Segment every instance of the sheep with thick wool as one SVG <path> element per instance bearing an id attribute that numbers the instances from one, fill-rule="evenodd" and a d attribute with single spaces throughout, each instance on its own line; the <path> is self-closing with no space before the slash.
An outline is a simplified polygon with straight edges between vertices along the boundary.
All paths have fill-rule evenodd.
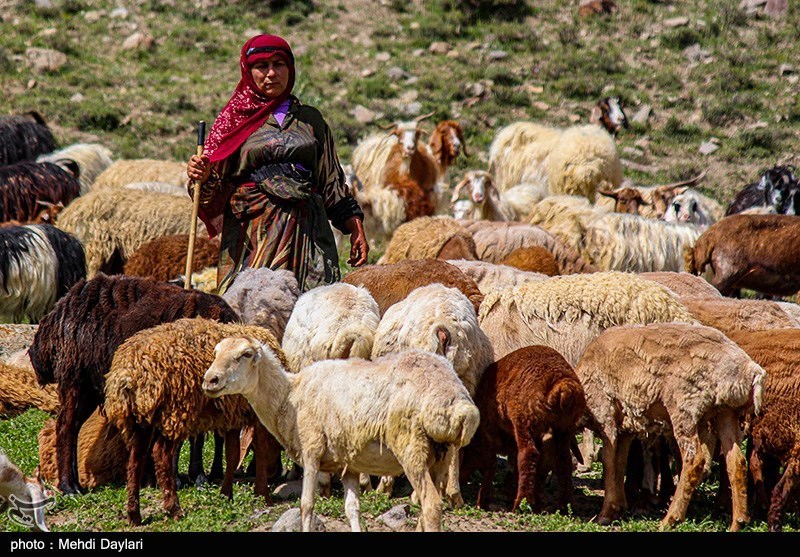
<path id="1" fill-rule="evenodd" d="M 58 393 L 55 385 L 47 385 L 43 387 L 37 384 L 36 376 L 32 369 L 0 362 L 0 416 L 10 418 L 20 415 L 32 407 L 54 415 L 59 409 Z"/>
<path id="2" fill-rule="evenodd" d="M 352 271 L 343 277 L 342 282 L 365 287 L 376 301 L 382 316 L 391 305 L 403 299 L 416 288 L 430 284 L 438 283 L 459 289 L 470 301 L 477 312 L 484 297 L 474 280 L 467 276 L 456 267 L 441 259 L 429 259 L 413 260 L 409 259 L 386 265 L 367 265 Z"/>
<path id="3" fill-rule="evenodd" d="M 481 221 L 468 222 L 460 221 L 472 235 L 475 242 L 477 255 L 480 260 L 494 263 L 498 263 L 517 249 L 527 247 L 540 246 L 552 253 L 562 274 L 585 273 L 594 272 L 598 269 L 583 259 L 580 255 L 570 244 L 563 242 L 542 227 L 531 224 L 514 221 L 499 222 Z"/>
<path id="4" fill-rule="evenodd" d="M 90 191 L 97 177 L 113 163 L 112 151 L 103 145 L 95 143 L 75 143 L 58 150 L 38 156 L 37 162 L 46 162 L 57 163 L 61 160 L 66 159 L 74 161 L 79 169 L 78 179 L 80 184 L 80 195 L 84 195 Z"/>
<path id="5" fill-rule="evenodd" d="M 692 316 L 700 323 L 718 329 L 726 334 L 735 331 L 745 330 L 750 331 L 787 328 L 800 328 L 800 323 L 788 315 L 777 303 L 766 300 L 742 300 L 720 297 L 718 298 L 681 298 L 682 302 Z"/>
<path id="6" fill-rule="evenodd" d="M 310 531 L 318 472 L 341 473 L 345 492 L 345 513 L 353 531 L 359 531 L 359 474 L 395 476 L 404 473 L 419 496 L 422 512 L 416 529 L 426 531 L 440 531 L 442 504 L 436 481 L 445 473 L 442 448 L 460 448 L 469 443 L 479 423 L 480 413 L 448 360 L 438 355 L 416 349 L 387 355 L 372 361 L 357 358 L 316 362 L 296 373 L 289 373 L 271 348 L 252 338 L 225 338 L 215 347 L 215 359 L 205 375 L 203 385 L 206 394 L 213 397 L 234 394 L 243 394 L 253 407 L 260 420 L 278 440 L 292 459 L 304 468 L 301 504 L 302 530 Z"/>
<path id="7" fill-rule="evenodd" d="M 77 163 L 60 159 L 59 163 L 24 161 L 5 166 L 0 166 L 0 223 L 9 221 L 28 222 L 35 220 L 47 202 L 52 205 L 59 204 L 67 206 L 80 195 L 80 184 L 77 176 Z"/>
<path id="8" fill-rule="evenodd" d="M 257 425 L 257 418 L 243 396 L 214 400 L 204 396 L 201 386 L 205 372 L 214 360 L 214 346 L 225 337 L 245 335 L 262 341 L 274 352 L 281 352 L 278 342 L 268 330 L 262 327 L 232 323 L 226 324 L 202 318 L 185 318 L 143 330 L 127 339 L 116 351 L 106 378 L 104 412 L 110 424 L 120 430 L 128 450 L 127 469 L 127 514 L 129 524 L 141 524 L 139 497 L 140 482 L 147 454 L 152 451 L 157 481 L 162 490 L 164 510 L 175 519 L 183 515 L 176 492 L 176 456 L 181 443 L 190 437 L 212 431 L 224 432 L 227 455 L 225 475 L 221 488 L 222 494 L 232 497 L 233 474 L 239 460 L 239 435 L 242 428 Z M 269 499 L 266 468 L 268 456 L 260 452 L 256 443 L 256 477 L 255 492 Z M 280 356 L 276 356 L 283 366 L 286 360 Z"/>
<path id="9" fill-rule="evenodd" d="M 98 408 L 82 426 L 79 433 L 77 447 L 79 480 L 82 485 L 91 490 L 107 485 L 123 485 L 126 477 L 127 450 L 119 430 L 110 425 Z M 51 484 L 58 483 L 58 472 L 56 454 L 56 423 L 54 418 L 46 421 L 38 435 L 38 449 L 40 473 L 43 480 Z"/>
<path id="10" fill-rule="evenodd" d="M 37 111 L 30 111 L 24 114 L 4 115 L 0 116 L 0 166 L 10 165 L 17 162 L 34 160 L 39 155 L 51 152 L 58 148 L 58 143 L 54 136 L 52 131 L 42 116 Z"/>
<path id="11" fill-rule="evenodd" d="M 721 293 L 701 277 L 682 271 L 655 271 L 639 273 L 640 277 L 654 281 L 666 287 L 672 291 L 682 299 L 691 298 L 722 298 Z"/>
<path id="12" fill-rule="evenodd" d="M 787 504 L 797 500 L 797 485 L 800 478 L 800 432 L 797 427 L 800 422 L 800 375 L 797 370 L 800 359 L 800 328 L 758 331 L 739 331 L 728 333 L 728 337 L 744 350 L 749 356 L 766 370 L 761 409 L 750 425 L 748 446 L 751 472 L 754 490 L 754 508 L 758 510 L 768 509 L 767 521 L 770 532 L 781 530 L 784 511 Z"/>
<path id="13" fill-rule="evenodd" d="M 457 267 L 466 275 L 475 281 L 481 292 L 485 295 L 494 290 L 501 290 L 529 282 L 534 282 L 548 279 L 547 275 L 540 273 L 524 271 L 514 267 L 482 261 L 460 260 L 447 260 L 447 263 Z"/>
<path id="14" fill-rule="evenodd" d="M 406 298 L 389 307 L 381 318 L 375 331 L 371 356 L 373 360 L 386 354 L 412 349 L 421 349 L 441 355 L 448 359 L 470 395 L 474 397 L 482 372 L 493 361 L 492 348 L 489 339 L 478 324 L 475 308 L 468 298 L 458 289 L 438 284 L 431 284 L 414 289 Z M 458 454 L 454 452 L 447 457 L 449 469 L 446 486 L 442 486 L 444 493 L 453 506 L 463 505 L 458 476 Z"/>
<path id="15" fill-rule="evenodd" d="M 409 259 L 478 259 L 474 240 L 471 234 L 453 218 L 441 215 L 426 217 L 420 217 L 402 224 L 397 229 L 386 247 L 385 252 L 377 264 L 390 264 Z"/>
<path id="16" fill-rule="evenodd" d="M 286 270 L 274 270 L 267 268 L 246 268 L 239 273 L 222 297 L 240 317 L 243 323 L 264 327 L 270 330 L 278 341 L 282 341 L 287 325 L 300 294 L 298 282 L 293 272 Z"/>
<path id="17" fill-rule="evenodd" d="M 554 276 L 559 274 L 559 268 L 554 256 L 550 251 L 541 246 L 528 246 L 518 248 L 514 250 L 507 256 L 498 262 L 499 264 L 514 267 L 524 271 L 540 273 L 549 276 Z"/>
<path id="18" fill-rule="evenodd" d="M 628 450 L 634 436 L 665 433 L 672 435 L 680 451 L 682 466 L 677 488 L 661 527 L 671 527 L 684 519 L 692 494 L 709 468 L 718 440 L 725 459 L 732 496 L 732 520 L 729 530 L 736 531 L 749 521 L 747 509 L 746 462 L 739 446 L 743 437 L 739 421 L 748 421 L 759 411 L 766 372 L 732 341 L 716 329 L 702 325 L 682 323 L 653 323 L 646 325 L 624 325 L 607 329 L 589 345 L 575 369 L 585 391 L 588 425 L 601 436 L 603 443 L 603 467 L 605 494 L 598 522 L 606 525 L 618 518 L 627 505 L 623 484 Z"/>
<path id="19" fill-rule="evenodd" d="M 149 277 L 156 280 L 169 281 L 181 276 L 185 272 L 189 238 L 189 234 L 169 234 L 149 241 L 143 244 L 129 256 L 123 267 L 123 274 L 134 276 Z M 195 237 L 193 257 L 193 263 L 194 269 L 204 269 L 211 266 L 216 267 L 219 261 L 220 243 L 219 238 L 210 239 L 204 236 Z"/>
<path id="20" fill-rule="evenodd" d="M 185 192 L 189 184 L 189 179 L 186 173 L 186 166 L 185 162 L 151 159 L 119 159 L 107 167 L 94 181 L 93 189 L 116 188 L 121 188 L 131 183 L 138 182 L 163 182 L 183 187 Z"/>
<path id="21" fill-rule="evenodd" d="M 355 357 L 368 359 L 372 353 L 374 336 L 381 320 L 378 305 L 366 288 L 346 283 L 335 283 L 314 288 L 299 296 L 286 325 L 281 344 L 290 371 L 295 372 L 316 361 L 332 359 L 344 359 Z"/>
<path id="22" fill-rule="evenodd" d="M 604 187 L 617 188 L 622 182 L 622 165 L 614 140 L 606 130 L 594 124 L 557 128 L 551 128 L 530 122 L 516 122 L 498 131 L 489 149 L 489 170 L 495 177 L 499 191 L 505 191 L 520 183 L 546 184 L 549 195 L 581 195 L 593 202 L 598 188 Z"/>
<path id="23" fill-rule="evenodd" d="M 98 272 L 115 274 L 123 272 L 124 264 L 137 249 L 147 242 L 162 236 L 174 234 L 189 234 L 192 202 L 190 197 L 180 198 L 170 195 L 115 188 L 96 189 L 77 199 L 65 208 L 59 216 L 57 227 L 73 235 L 81 241 L 86 252 L 87 276 L 92 279 Z M 205 229 L 197 231 L 199 236 L 204 235 Z"/>

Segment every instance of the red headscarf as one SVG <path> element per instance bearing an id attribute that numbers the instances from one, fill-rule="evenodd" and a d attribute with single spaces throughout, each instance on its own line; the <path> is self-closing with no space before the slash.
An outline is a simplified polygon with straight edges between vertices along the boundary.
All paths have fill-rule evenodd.
<path id="1" fill-rule="evenodd" d="M 260 127 L 266 120 L 289 96 L 295 82 L 294 56 L 288 43 L 280 36 L 263 34 L 252 37 L 242 47 L 240 57 L 241 78 L 232 96 L 218 116 L 210 130 L 204 145 L 204 154 L 213 162 L 223 160 L 236 151 L 252 133 Z M 280 55 L 289 67 L 289 78 L 286 90 L 276 98 L 267 97 L 259 91 L 252 77 L 251 69 L 254 62 Z M 199 215 L 205 224 L 211 237 L 216 235 L 221 225 L 221 218 L 225 200 L 215 200 L 208 205 L 200 208 Z"/>

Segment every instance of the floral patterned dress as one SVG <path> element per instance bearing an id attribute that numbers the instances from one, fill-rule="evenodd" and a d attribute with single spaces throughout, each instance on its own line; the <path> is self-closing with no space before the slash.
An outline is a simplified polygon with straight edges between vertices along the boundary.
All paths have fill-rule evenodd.
<path id="1" fill-rule="evenodd" d="M 303 104 L 292 95 L 290 107 L 281 125 L 273 114 L 229 157 L 212 165 L 211 177 L 201 187 L 201 205 L 225 199 L 221 236 L 221 247 L 217 279 L 218 293 L 223 294 L 242 269 L 265 267 L 290 270 L 296 275 L 301 291 L 338 281 L 341 277 L 331 223 L 344 233 L 349 233 L 343 223 L 354 214 L 363 218 L 363 212 L 347 187 L 330 129 L 317 109 Z"/>

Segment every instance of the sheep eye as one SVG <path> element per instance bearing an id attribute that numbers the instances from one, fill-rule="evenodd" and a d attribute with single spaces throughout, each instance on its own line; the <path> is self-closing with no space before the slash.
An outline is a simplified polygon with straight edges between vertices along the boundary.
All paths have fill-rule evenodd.
<path id="1" fill-rule="evenodd" d="M 240 358 L 252 358 L 254 354 L 254 351 L 250 349 L 249 349 L 245 351 L 240 355 Z"/>

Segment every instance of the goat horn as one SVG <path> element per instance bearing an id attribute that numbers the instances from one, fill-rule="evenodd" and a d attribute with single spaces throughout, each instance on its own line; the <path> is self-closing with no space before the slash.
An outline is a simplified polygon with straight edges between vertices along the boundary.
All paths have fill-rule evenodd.
<path id="1" fill-rule="evenodd" d="M 436 113 L 433 111 L 429 113 L 424 115 L 417 116 L 414 120 L 415 122 L 419 122 L 432 116 Z"/>
<path id="2" fill-rule="evenodd" d="M 666 185 L 664 187 L 669 189 L 678 187 L 682 186 L 686 186 L 695 184 L 704 178 L 707 172 L 708 171 L 703 171 L 698 175 L 693 178 L 686 180 Z"/>
<path id="3" fill-rule="evenodd" d="M 383 125 L 379 125 L 380 128 L 384 130 L 388 130 L 397 127 L 397 123 L 388 123 L 390 124 Z"/>
<path id="4" fill-rule="evenodd" d="M 451 203 L 457 201 L 460 194 L 461 189 L 470 181 L 468 177 L 463 178 L 455 187 L 452 194 L 451 199 Z"/>

